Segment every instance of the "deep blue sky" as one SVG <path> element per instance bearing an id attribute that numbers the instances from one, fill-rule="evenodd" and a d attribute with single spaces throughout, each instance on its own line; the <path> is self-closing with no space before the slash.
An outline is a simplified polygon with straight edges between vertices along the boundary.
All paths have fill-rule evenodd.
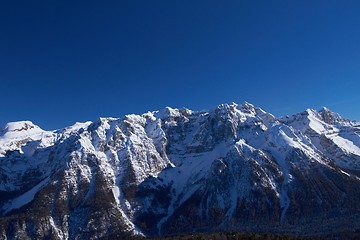
<path id="1" fill-rule="evenodd" d="M 208 109 L 222 103 L 248 101 L 277 116 L 287 115 L 311 108 L 326 106 L 348 118 L 360 121 L 360 1 L 312 1 L 267 1 L 223 1 L 217 0 L 145 1 L 15 1 L 0 2 L 0 124 L 18 120 L 30 120 L 47 130 L 64 127 L 78 121 L 94 120 L 102 116 L 120 117 L 129 113 L 141 113 L 166 107 L 187 107 L 194 110 Z"/>

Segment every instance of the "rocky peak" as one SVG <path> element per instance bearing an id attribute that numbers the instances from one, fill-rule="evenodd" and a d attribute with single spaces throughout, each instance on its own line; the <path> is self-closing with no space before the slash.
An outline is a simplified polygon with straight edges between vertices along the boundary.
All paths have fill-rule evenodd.
<path id="1" fill-rule="evenodd" d="M 324 107 L 319 110 L 318 111 L 313 109 L 306 109 L 305 111 L 294 115 L 290 118 L 294 120 L 296 119 L 297 120 L 303 119 L 304 117 L 308 119 L 316 119 L 325 123 L 326 124 L 333 125 L 337 123 L 345 122 L 346 120 L 342 118 L 339 114 L 333 112 L 327 108 L 325 107 Z"/>
<path id="2" fill-rule="evenodd" d="M 328 108 L 324 107 L 322 109 L 318 111 L 319 117 L 321 120 L 328 124 L 330 124 L 332 125 L 338 122 L 341 122 L 345 120 L 340 116 L 340 115 L 329 110 Z"/>
<path id="3" fill-rule="evenodd" d="M 236 108 L 237 105 L 235 104 L 231 105 L 227 104 L 221 104 L 219 105 L 218 105 L 214 112 L 216 117 L 218 118 L 227 119 L 231 118 L 234 115 Z"/>
<path id="4" fill-rule="evenodd" d="M 247 114 L 254 115 L 255 117 L 256 113 L 254 105 L 245 101 L 246 102 L 242 103 L 239 107 L 239 111 L 240 110 L 245 113 Z"/>

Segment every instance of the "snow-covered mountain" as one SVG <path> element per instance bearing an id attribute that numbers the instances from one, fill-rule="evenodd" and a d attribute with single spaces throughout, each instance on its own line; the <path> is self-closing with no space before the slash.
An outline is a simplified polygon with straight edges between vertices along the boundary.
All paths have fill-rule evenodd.
<path id="1" fill-rule="evenodd" d="M 123 118 L 102 118 L 95 122 L 78 123 L 67 128 L 54 131 L 45 131 L 28 121 L 9 123 L 0 128 L 0 239 L 10 239 L 42 238 L 65 239 L 122 238 L 132 235 L 159 235 L 200 231 L 238 231 L 267 232 L 305 235 L 360 230 L 360 123 L 345 119 L 325 108 L 318 111 L 310 109 L 292 116 L 277 119 L 272 115 L 248 103 L 239 104 L 221 104 L 213 110 L 197 112 L 185 108 L 179 109 L 166 108 L 160 111 L 146 113 L 142 115 L 127 115 Z"/>

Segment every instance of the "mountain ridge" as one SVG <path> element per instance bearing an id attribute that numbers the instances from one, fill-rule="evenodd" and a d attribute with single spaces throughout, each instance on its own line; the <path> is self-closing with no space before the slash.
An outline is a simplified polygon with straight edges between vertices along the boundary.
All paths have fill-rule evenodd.
<path id="1" fill-rule="evenodd" d="M 353 231 L 360 227 L 356 222 L 360 215 L 360 208 L 356 203 L 360 198 L 360 123 L 345 119 L 325 107 L 318 111 L 310 109 L 287 117 L 277 118 L 248 102 L 239 105 L 235 103 L 220 105 L 214 109 L 206 111 L 192 111 L 186 108 L 178 109 L 167 107 L 159 111 L 148 112 L 141 115 L 130 114 L 120 118 L 101 118 L 95 122 L 77 123 L 69 127 L 52 131 L 45 131 L 28 121 L 5 124 L 0 133 L 0 219 L 0 234 L 5 240 L 17 237 L 52 237 L 56 239 L 90 238 L 111 236 L 112 238 L 137 234 L 149 236 L 198 231 L 268 231 L 279 233 L 302 235 L 346 230 Z"/>

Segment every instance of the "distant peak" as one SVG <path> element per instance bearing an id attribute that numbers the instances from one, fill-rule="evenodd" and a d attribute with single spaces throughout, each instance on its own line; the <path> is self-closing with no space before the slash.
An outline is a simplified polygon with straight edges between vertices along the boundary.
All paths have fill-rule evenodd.
<path id="1" fill-rule="evenodd" d="M 229 111 L 233 112 L 234 110 L 238 108 L 238 104 L 237 104 L 233 102 L 230 104 L 226 103 L 218 105 L 215 111 L 218 111 L 223 114 L 227 114 Z"/>
<path id="2" fill-rule="evenodd" d="M 305 110 L 305 113 L 309 114 L 313 114 L 317 112 L 316 110 L 309 108 Z"/>
<path id="3" fill-rule="evenodd" d="M 238 108 L 238 104 L 234 102 L 233 102 L 228 105 L 231 106 L 232 106 L 236 108 L 237 106 Z"/>
<path id="4" fill-rule="evenodd" d="M 321 109 L 317 111 L 313 109 L 309 108 L 302 112 L 298 114 L 294 114 L 294 116 L 301 116 L 309 118 L 310 117 L 315 118 L 327 124 L 333 125 L 333 124 L 341 122 L 348 121 L 340 116 L 340 115 L 332 111 L 326 107 L 322 107 Z"/>
<path id="5" fill-rule="evenodd" d="M 100 122 L 102 124 L 109 122 L 115 121 L 120 119 L 119 118 L 109 117 L 100 117 L 100 119 L 99 117 L 97 121 L 94 122 Z M 76 122 L 73 126 L 85 124 L 92 123 L 91 121 L 88 121 L 84 122 Z M 127 116 L 129 115 L 125 115 L 125 117 Z"/>
<path id="6" fill-rule="evenodd" d="M 241 105 L 241 106 L 254 107 L 254 105 L 246 101 L 244 101 Z"/>
<path id="7" fill-rule="evenodd" d="M 178 111 L 178 109 L 177 108 L 173 108 L 169 106 L 167 106 L 164 108 L 164 112 L 165 111 L 169 113 L 176 111 Z"/>
<path id="8" fill-rule="evenodd" d="M 159 111 L 155 113 L 155 116 L 160 118 L 161 119 L 165 119 L 171 117 L 177 117 L 181 115 L 179 109 L 170 107 L 168 106 L 166 106 L 166 107 Z"/>
<path id="9" fill-rule="evenodd" d="M 325 107 L 324 107 L 320 110 L 319 111 L 319 116 L 325 123 L 332 124 L 336 122 L 337 122 L 345 120 L 338 114 L 333 112 L 327 108 Z"/>
<path id="10" fill-rule="evenodd" d="M 318 111 L 320 112 L 324 111 L 325 112 L 331 112 L 331 110 L 324 106 Z"/>
<path id="11" fill-rule="evenodd" d="M 1 137 L 6 135 L 7 136 L 16 137 L 24 135 L 33 134 L 39 133 L 45 131 L 38 126 L 34 124 L 30 121 L 18 121 L 16 122 L 10 122 L 6 124 L 2 127 L 0 129 L 0 135 Z"/>
<path id="12" fill-rule="evenodd" d="M 252 114 L 256 114 L 254 105 L 248 102 L 244 101 L 239 107 L 240 110 L 245 113 Z"/>
<path id="13" fill-rule="evenodd" d="M 3 128 L 3 131 L 27 131 L 33 129 L 40 129 L 40 127 L 39 127 L 31 122 L 32 121 L 19 121 L 15 122 L 10 122 L 6 124 Z"/>

